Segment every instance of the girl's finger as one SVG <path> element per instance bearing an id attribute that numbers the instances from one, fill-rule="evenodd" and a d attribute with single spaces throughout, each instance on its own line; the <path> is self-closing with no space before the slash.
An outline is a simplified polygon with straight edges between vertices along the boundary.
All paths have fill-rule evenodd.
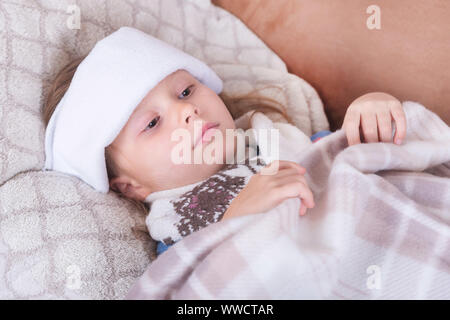
<path id="1" fill-rule="evenodd" d="M 301 173 L 305 173 L 306 171 L 306 169 L 299 164 L 295 162 L 286 160 L 280 160 L 280 167 L 281 169 L 286 168 L 293 168 L 297 170 Z"/>
<path id="2" fill-rule="evenodd" d="M 296 176 L 303 177 L 303 176 L 299 171 L 299 169 L 290 167 L 291 168 L 285 168 L 279 171 L 276 176 L 273 177 L 277 179 L 283 179 L 281 178 L 292 176 Z"/>
<path id="3" fill-rule="evenodd" d="M 304 201 L 301 200 L 301 203 L 299 212 L 300 216 L 302 216 L 306 214 L 307 209 L 305 205 Z"/>
<path id="4" fill-rule="evenodd" d="M 281 187 L 288 184 L 299 182 L 303 183 L 308 189 L 309 187 L 305 177 L 302 175 L 290 174 L 292 175 L 286 175 L 278 178 L 276 185 L 277 187 Z"/>
<path id="5" fill-rule="evenodd" d="M 365 142 L 369 143 L 378 142 L 378 134 L 377 123 L 376 114 L 371 112 L 367 112 L 362 116 L 361 117 L 362 128 Z"/>
<path id="6" fill-rule="evenodd" d="M 310 208 L 314 207 L 314 199 L 313 194 L 309 187 L 304 183 L 295 179 L 289 183 L 285 183 L 278 187 L 281 191 L 284 197 L 289 198 L 298 197 L 305 202 L 306 207 Z"/>
<path id="7" fill-rule="evenodd" d="M 344 122 L 342 128 L 344 129 L 348 142 L 349 146 L 361 143 L 359 130 L 360 122 L 360 113 L 356 111 L 348 110 L 347 109 L 347 113 L 344 119 Z"/>
<path id="8" fill-rule="evenodd" d="M 406 118 L 402 105 L 399 103 L 395 104 L 391 109 L 391 115 L 395 122 L 395 128 L 394 143 L 399 144 L 401 144 L 404 139 L 406 135 Z"/>
<path id="9" fill-rule="evenodd" d="M 390 142 L 392 139 L 392 123 L 391 115 L 389 111 L 381 111 L 376 114 L 376 115 L 378 126 L 378 135 L 382 142 Z"/>
<path id="10" fill-rule="evenodd" d="M 262 174 L 274 175 L 280 173 L 278 172 L 284 169 L 294 168 L 299 171 L 298 172 L 302 174 L 306 172 L 306 169 L 298 164 L 292 161 L 282 160 L 275 160 L 263 168 L 262 168 L 260 172 Z"/>

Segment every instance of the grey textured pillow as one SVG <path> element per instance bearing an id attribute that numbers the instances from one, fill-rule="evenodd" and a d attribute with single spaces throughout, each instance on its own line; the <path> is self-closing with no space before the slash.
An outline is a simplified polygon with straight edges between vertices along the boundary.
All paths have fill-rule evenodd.
<path id="1" fill-rule="evenodd" d="M 0 189 L 0 298 L 63 298 L 112 299 L 124 296 L 130 285 L 154 257 L 154 244 L 147 235 L 131 232 L 132 228 L 145 226 L 144 216 L 137 211 L 133 204 L 122 200 L 112 193 L 104 195 L 93 192 L 89 186 L 78 179 L 56 172 L 47 173 L 34 171 L 20 174 L 3 185 Z"/>
<path id="2" fill-rule="evenodd" d="M 41 109 L 52 80 L 60 68 L 72 59 L 87 54 L 96 42 L 122 26 L 132 26 L 172 44 L 209 64 L 224 81 L 224 91 L 233 94 L 240 94 L 268 84 L 277 84 L 286 90 L 281 91 L 265 90 L 263 94 L 285 104 L 296 125 L 308 135 L 328 127 L 322 103 L 315 90 L 301 79 L 288 73 L 285 64 L 237 18 L 206 0 L 135 0 L 77 0 L 75 7 L 72 0 L 53 0 L 19 1 L 1 1 L 0 8 L 0 298 L 12 299 L 41 298 L 64 299 L 76 298 L 99 299 L 122 299 L 133 282 L 154 258 L 155 244 L 146 234 L 131 231 L 144 226 L 144 218 L 133 205 L 111 193 L 106 195 L 96 192 L 77 178 L 56 172 L 41 172 L 45 160 L 44 147 L 44 125 L 41 119 Z M 72 27 L 77 26 L 79 16 L 79 29 Z"/>

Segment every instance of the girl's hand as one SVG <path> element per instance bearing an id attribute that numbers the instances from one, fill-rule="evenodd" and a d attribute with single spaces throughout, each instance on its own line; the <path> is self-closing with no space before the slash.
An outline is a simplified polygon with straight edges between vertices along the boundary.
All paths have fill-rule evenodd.
<path id="1" fill-rule="evenodd" d="M 231 203 L 223 217 L 225 219 L 232 217 L 265 212 L 275 207 L 287 198 L 299 197 L 301 201 L 300 215 L 304 215 L 307 208 L 312 208 L 315 206 L 312 193 L 303 175 L 307 170 L 294 162 L 290 161 L 276 160 L 262 169 L 261 171 L 251 177 L 248 183 Z M 278 166 L 278 170 L 272 174 L 261 174 L 264 169 L 273 165 Z"/>
<path id="2" fill-rule="evenodd" d="M 349 145 L 361 143 L 360 134 L 360 124 L 362 128 L 362 132 L 365 142 L 392 142 L 392 120 L 394 120 L 396 129 L 395 131 L 394 142 L 400 145 L 406 134 L 406 118 L 400 101 L 394 97 L 386 93 L 378 92 L 365 94 L 353 101 L 348 108 L 344 119 L 342 127 L 345 131 Z"/>

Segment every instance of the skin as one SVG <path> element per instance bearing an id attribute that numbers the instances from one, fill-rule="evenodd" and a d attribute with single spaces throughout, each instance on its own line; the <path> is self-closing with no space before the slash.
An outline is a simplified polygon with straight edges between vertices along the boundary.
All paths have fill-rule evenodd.
<path id="1" fill-rule="evenodd" d="M 361 135 L 366 143 L 383 142 L 394 142 L 400 145 L 406 136 L 406 119 L 401 102 L 396 98 L 389 94 L 381 92 L 375 92 L 363 95 L 352 102 L 348 108 L 344 119 L 342 129 L 345 131 L 349 146 L 361 143 Z M 394 137 L 392 137 L 392 121 L 396 128 Z"/>
<path id="2" fill-rule="evenodd" d="M 110 187 L 122 193 L 127 197 L 142 201 L 153 192 L 179 187 L 204 180 L 220 170 L 226 162 L 226 155 L 235 151 L 235 146 L 225 144 L 226 129 L 235 129 L 235 123 L 230 113 L 220 97 L 208 87 L 200 82 L 188 72 L 180 69 L 165 78 L 153 88 L 149 92 L 136 108 L 116 138 L 108 147 L 110 154 L 119 168 L 119 175 L 110 181 Z M 208 164 L 203 161 L 199 164 L 194 164 L 194 121 L 200 121 L 200 126 L 207 122 L 219 122 L 217 129 L 222 132 L 223 142 L 223 162 Z M 180 128 L 186 129 L 192 136 L 192 153 L 191 164 L 176 164 L 171 159 L 171 151 L 180 141 L 172 141 L 171 136 L 172 132 Z"/>
<path id="3" fill-rule="evenodd" d="M 275 174 L 267 175 L 263 174 L 264 170 L 269 168 L 271 164 L 268 165 L 259 172 L 251 177 L 247 185 L 233 200 L 222 218 L 224 220 L 234 217 L 258 213 L 265 212 L 277 206 L 286 199 L 297 197 L 300 199 L 301 203 L 299 214 L 304 215 L 307 209 L 315 206 L 313 194 L 310 189 L 304 176 L 307 170 L 295 162 L 282 160 L 276 160 L 278 169 Z"/>

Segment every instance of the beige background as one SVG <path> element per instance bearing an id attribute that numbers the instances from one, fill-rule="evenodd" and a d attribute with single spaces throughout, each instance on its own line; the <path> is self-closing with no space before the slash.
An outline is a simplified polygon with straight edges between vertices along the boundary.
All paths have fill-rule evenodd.
<path id="1" fill-rule="evenodd" d="M 308 81 L 318 92 L 323 101 L 332 129 L 340 128 L 347 107 L 358 96 L 371 91 L 385 91 L 402 100 L 411 100 L 419 102 L 435 112 L 449 125 L 450 121 L 450 27 L 448 20 L 450 13 L 450 0 L 398 0 L 394 1 L 384 0 L 371 1 L 351 0 L 344 1 L 312 0 L 214 0 L 213 2 L 237 16 L 283 59 L 290 71 Z M 369 30 L 366 25 L 366 20 L 371 15 L 366 13 L 367 6 L 377 4 L 381 10 L 381 30 Z"/>

